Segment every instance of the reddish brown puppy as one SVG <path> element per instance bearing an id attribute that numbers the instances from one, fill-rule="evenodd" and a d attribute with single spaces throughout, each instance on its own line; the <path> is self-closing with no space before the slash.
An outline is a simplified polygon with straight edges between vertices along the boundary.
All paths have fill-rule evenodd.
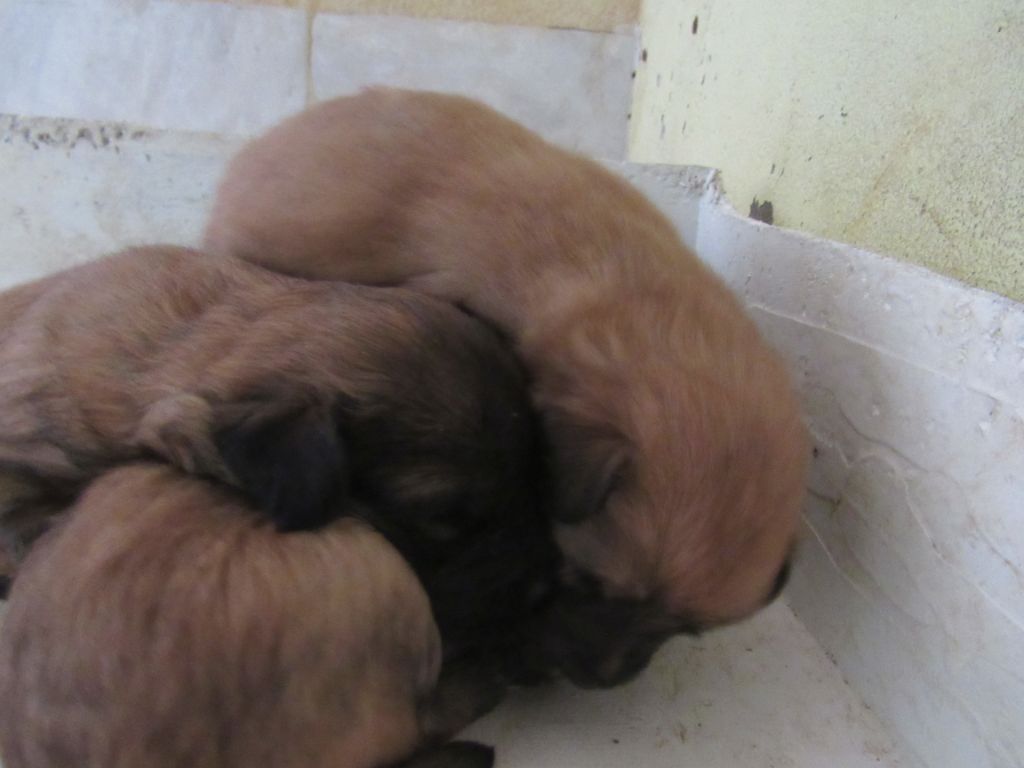
<path id="1" fill-rule="evenodd" d="M 356 519 L 339 520 L 321 531 L 281 535 L 232 491 L 165 466 L 143 464 L 116 469 L 91 484 L 63 522 L 45 535 L 29 555 L 14 585 L 0 635 L 0 750 L 5 768 L 311 768 L 383 768 L 407 759 L 406 767 L 490 768 L 492 751 L 471 743 L 435 746 L 465 724 L 441 671 L 440 640 L 425 592 L 404 559 L 378 534 Z M 467 706 L 464 689 L 454 699 Z"/>
<path id="2" fill-rule="evenodd" d="M 249 144 L 232 162 L 220 188 L 205 238 L 206 248 L 296 275 L 413 287 L 460 303 L 509 333 L 532 376 L 532 392 L 554 447 L 559 506 L 558 540 L 570 564 L 545 637 L 549 655 L 579 684 L 621 683 L 642 668 L 664 637 L 740 619 L 767 603 L 784 583 L 804 490 L 809 444 L 786 371 L 731 293 L 683 246 L 670 223 L 634 189 L 596 164 L 557 148 L 477 102 L 436 94 L 376 89 L 317 105 Z"/>

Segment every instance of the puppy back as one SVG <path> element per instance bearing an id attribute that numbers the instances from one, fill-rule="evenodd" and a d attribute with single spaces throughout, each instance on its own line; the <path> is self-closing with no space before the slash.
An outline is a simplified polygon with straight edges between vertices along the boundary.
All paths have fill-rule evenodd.
<path id="1" fill-rule="evenodd" d="M 138 466 L 116 470 L 93 483 L 66 521 L 31 553 L 14 586 L 0 639 L 0 745 L 7 768 L 206 766 L 374 765 L 406 755 L 417 739 L 415 700 L 432 685 L 437 673 L 439 642 L 425 595 L 405 563 L 385 541 L 357 521 L 344 521 L 319 534 L 277 534 L 229 493 L 162 467 Z"/>

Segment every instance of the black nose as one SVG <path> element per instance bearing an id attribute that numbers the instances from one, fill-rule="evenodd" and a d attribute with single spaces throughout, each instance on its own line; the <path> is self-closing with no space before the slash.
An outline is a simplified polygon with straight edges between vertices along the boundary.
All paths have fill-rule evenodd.
<path id="1" fill-rule="evenodd" d="M 607 689 L 628 683 L 638 676 L 646 664 L 640 664 L 630 667 L 618 666 L 613 669 L 595 669 L 591 670 L 575 669 L 567 669 L 563 670 L 566 676 L 573 685 L 585 689 Z"/>
<path id="2" fill-rule="evenodd" d="M 615 687 L 629 682 L 635 678 L 645 669 L 653 655 L 653 649 L 643 648 L 635 648 L 623 653 L 608 653 L 600 657 L 585 661 L 578 658 L 569 658 L 562 666 L 562 671 L 569 680 L 578 687 L 588 689 L 599 689 Z"/>

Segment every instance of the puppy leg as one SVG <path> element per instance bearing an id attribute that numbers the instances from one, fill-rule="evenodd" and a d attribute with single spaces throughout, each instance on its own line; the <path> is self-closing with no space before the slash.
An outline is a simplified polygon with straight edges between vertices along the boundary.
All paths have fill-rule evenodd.
<path id="1" fill-rule="evenodd" d="M 444 665 L 437 685 L 431 695 L 420 704 L 419 712 L 421 729 L 428 743 L 436 744 L 443 743 L 476 720 L 496 708 L 506 695 L 508 688 L 508 681 L 495 667 L 475 660 L 461 660 Z"/>
<path id="2" fill-rule="evenodd" d="M 133 440 L 134 445 L 152 452 L 187 473 L 207 476 L 229 483 L 233 480 L 213 442 L 210 427 L 213 421 L 212 406 L 206 399 L 194 394 L 183 393 L 167 397 L 158 401 L 144 413 Z"/>
<path id="3" fill-rule="evenodd" d="M 55 486 L 49 494 L 42 485 L 37 485 L 25 479 L 0 473 L 0 599 L 5 599 L 21 562 L 35 541 L 45 533 L 58 519 L 72 499 Z"/>
<path id="4" fill-rule="evenodd" d="M 424 751 L 392 768 L 492 768 L 495 761 L 494 748 L 472 742 L 452 742 L 442 746 Z"/>

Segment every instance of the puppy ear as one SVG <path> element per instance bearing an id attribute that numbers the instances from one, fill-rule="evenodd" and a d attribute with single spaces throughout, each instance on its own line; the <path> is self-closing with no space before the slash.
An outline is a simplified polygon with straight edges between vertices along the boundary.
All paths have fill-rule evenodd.
<path id="1" fill-rule="evenodd" d="M 323 404 L 283 404 L 268 400 L 212 406 L 213 442 L 225 466 L 239 488 L 270 516 L 280 531 L 291 531 L 318 528 L 340 515 L 348 494 L 349 470 L 345 447 L 337 429 L 337 408 Z"/>
<path id="2" fill-rule="evenodd" d="M 472 742 L 451 742 L 439 747 L 422 752 L 399 764 L 396 768 L 492 768 L 495 761 L 494 748 Z"/>
<path id="3" fill-rule="evenodd" d="M 612 435 L 602 434 L 574 426 L 561 425 L 549 427 L 548 432 L 551 436 L 553 461 L 550 473 L 554 487 L 555 508 L 552 515 L 557 521 L 570 524 L 580 522 L 596 514 L 602 509 L 628 469 L 628 452 L 625 440 Z"/>

